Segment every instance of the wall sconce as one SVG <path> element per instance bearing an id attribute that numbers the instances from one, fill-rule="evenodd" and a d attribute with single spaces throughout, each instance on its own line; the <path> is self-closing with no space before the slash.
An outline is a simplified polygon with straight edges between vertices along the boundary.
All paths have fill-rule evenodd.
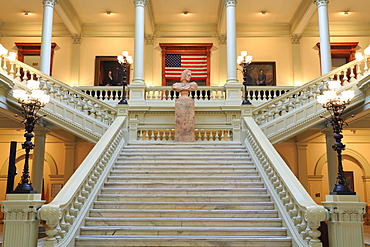
<path id="1" fill-rule="evenodd" d="M 261 11 L 260 14 L 262 15 L 266 15 L 267 11 Z"/>
<path id="2" fill-rule="evenodd" d="M 111 15 L 112 13 L 112 11 L 106 11 L 107 16 L 108 15 Z"/>
<path id="3" fill-rule="evenodd" d="M 342 11 L 343 16 L 344 15 L 348 15 L 350 11 L 348 10 L 344 10 L 346 11 Z"/>
<path id="4" fill-rule="evenodd" d="M 187 11 L 185 11 L 181 13 L 185 16 L 189 15 L 189 12 Z"/>
<path id="5" fill-rule="evenodd" d="M 27 16 L 31 13 L 28 11 L 23 11 L 23 13 L 26 17 Z"/>

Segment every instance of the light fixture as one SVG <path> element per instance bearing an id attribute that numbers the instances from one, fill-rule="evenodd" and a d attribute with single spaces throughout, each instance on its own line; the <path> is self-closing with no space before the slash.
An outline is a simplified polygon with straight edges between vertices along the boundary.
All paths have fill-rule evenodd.
<path id="1" fill-rule="evenodd" d="M 267 11 L 260 11 L 261 16 L 262 15 L 266 15 Z"/>
<path id="2" fill-rule="evenodd" d="M 112 11 L 106 11 L 107 16 L 108 15 L 111 15 L 112 13 Z"/>
<path id="3" fill-rule="evenodd" d="M 342 11 L 343 16 L 344 15 L 348 15 L 350 11 L 348 10 L 344 10 L 346 11 Z"/>
<path id="4" fill-rule="evenodd" d="M 25 132 L 24 136 L 26 140 L 22 145 L 22 149 L 25 149 L 25 162 L 22 174 L 21 181 L 13 192 L 14 193 L 23 193 L 27 194 L 32 193 L 37 193 L 33 188 L 30 181 L 29 170 L 29 166 L 30 150 L 34 149 L 34 145 L 32 142 L 32 138 L 34 137 L 33 130 L 39 119 L 36 113 L 50 101 L 50 96 L 45 94 L 44 91 L 40 90 L 39 87 L 40 82 L 33 80 L 28 80 L 27 85 L 29 91 L 21 90 L 13 90 L 13 95 L 18 101 L 21 105 L 23 110 L 24 119 L 22 122 L 25 127 Z"/>
<path id="5" fill-rule="evenodd" d="M 133 63 L 133 59 L 132 56 L 129 56 L 129 52 L 127 51 L 123 51 L 122 54 L 117 56 L 117 59 L 120 64 L 122 68 L 122 87 L 123 85 L 122 97 L 119 103 L 117 104 L 127 104 L 126 96 L 126 92 L 125 88 L 127 85 L 127 70 L 129 66 L 129 65 Z"/>
<path id="6" fill-rule="evenodd" d="M 247 85 L 250 85 L 251 83 L 251 77 L 248 73 L 248 66 L 251 62 L 252 60 L 252 56 L 250 55 L 248 55 L 247 51 L 242 51 L 240 56 L 238 56 L 237 61 L 237 62 L 242 68 L 243 77 L 244 93 L 244 99 L 242 102 L 243 105 L 251 105 L 251 103 L 248 99 Z"/>
<path id="7" fill-rule="evenodd" d="M 188 11 L 184 11 L 181 13 L 185 16 L 189 15 L 189 12 Z"/>
<path id="8" fill-rule="evenodd" d="M 317 101 L 325 108 L 329 111 L 331 117 L 327 119 L 332 127 L 334 133 L 333 137 L 335 141 L 334 145 L 332 146 L 333 150 L 337 152 L 338 166 L 338 172 L 337 181 L 332 192 L 329 193 L 332 195 L 355 195 L 356 193 L 352 191 L 346 182 L 343 169 L 342 160 L 342 151 L 345 150 L 345 146 L 342 142 L 343 135 L 341 134 L 343 127 L 343 125 L 347 123 L 342 119 L 343 112 L 347 106 L 355 96 L 353 90 L 344 91 L 340 94 L 337 93 L 337 90 L 341 87 L 341 83 L 338 79 L 338 81 L 332 81 L 328 82 L 329 91 L 324 91 L 323 94 L 317 97 Z"/>
<path id="9" fill-rule="evenodd" d="M 30 11 L 23 11 L 23 14 L 27 16 L 30 14 Z"/>

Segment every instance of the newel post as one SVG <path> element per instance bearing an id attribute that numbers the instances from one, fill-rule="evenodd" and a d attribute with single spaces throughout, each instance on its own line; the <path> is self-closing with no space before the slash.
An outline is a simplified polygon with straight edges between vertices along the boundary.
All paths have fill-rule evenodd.
<path id="1" fill-rule="evenodd" d="M 329 211 L 330 217 L 328 224 L 328 228 L 329 238 L 330 247 L 364 247 L 364 241 L 363 216 L 365 213 L 366 202 L 360 202 L 360 196 L 356 195 L 326 195 L 326 201 L 322 203 L 325 208 Z"/>

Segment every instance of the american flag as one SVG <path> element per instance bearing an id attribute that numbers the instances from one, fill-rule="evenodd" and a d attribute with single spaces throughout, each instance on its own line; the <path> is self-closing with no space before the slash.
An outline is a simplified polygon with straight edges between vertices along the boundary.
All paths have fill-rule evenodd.
<path id="1" fill-rule="evenodd" d="M 183 70 L 187 69 L 191 70 L 193 79 L 207 79 L 207 55 L 191 54 L 166 54 L 165 61 L 165 79 L 181 79 L 181 74 Z"/>

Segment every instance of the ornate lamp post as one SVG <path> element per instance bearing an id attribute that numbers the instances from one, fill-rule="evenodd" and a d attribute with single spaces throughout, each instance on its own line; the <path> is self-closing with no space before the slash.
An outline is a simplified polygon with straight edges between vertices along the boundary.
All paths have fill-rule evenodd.
<path id="1" fill-rule="evenodd" d="M 13 90 L 13 95 L 18 101 L 21 105 L 23 109 L 24 119 L 22 122 L 25 126 L 25 132 L 24 136 L 27 140 L 22 144 L 22 148 L 25 149 L 25 162 L 23 171 L 21 181 L 13 192 L 14 193 L 36 193 L 33 188 L 30 182 L 29 169 L 29 162 L 30 150 L 34 149 L 34 145 L 32 142 L 32 138 L 34 137 L 33 130 L 39 119 L 37 112 L 43 107 L 50 101 L 50 96 L 45 94 L 43 90 L 39 90 L 39 81 L 30 80 L 27 82 L 27 86 L 31 91 L 19 90 Z"/>
<path id="2" fill-rule="evenodd" d="M 333 191 L 329 194 L 336 195 L 355 195 L 356 193 L 352 191 L 350 187 L 347 185 L 345 180 L 342 162 L 342 151 L 345 150 L 345 145 L 341 141 L 343 137 L 342 133 L 343 125 L 347 123 L 341 118 L 344 111 L 346 107 L 354 97 L 354 90 L 343 91 L 341 94 L 337 94 L 337 90 L 341 87 L 341 81 L 329 81 L 329 87 L 330 91 L 324 91 L 323 95 L 318 96 L 317 99 L 320 104 L 330 112 L 331 118 L 328 118 L 329 122 L 333 129 L 335 142 L 333 146 L 332 145 L 333 150 L 337 152 L 338 167 L 338 171 L 337 184 L 335 184 Z"/>
<path id="3" fill-rule="evenodd" d="M 242 102 L 243 105 L 251 105 L 251 103 L 248 99 L 247 85 L 250 85 L 251 81 L 250 81 L 251 79 L 248 73 L 248 66 L 251 62 L 252 61 L 252 57 L 251 55 L 247 55 L 247 51 L 242 51 L 240 56 L 238 56 L 237 63 L 242 67 L 244 91 L 244 99 Z"/>
<path id="4" fill-rule="evenodd" d="M 130 64 L 132 64 L 133 60 L 132 56 L 129 56 L 129 55 L 128 51 L 123 51 L 122 54 L 117 56 L 118 61 L 120 64 L 122 68 L 122 75 L 123 73 L 122 82 L 123 89 L 122 93 L 122 97 L 119 103 L 117 104 L 127 104 L 125 87 L 127 86 L 127 69 Z"/>

